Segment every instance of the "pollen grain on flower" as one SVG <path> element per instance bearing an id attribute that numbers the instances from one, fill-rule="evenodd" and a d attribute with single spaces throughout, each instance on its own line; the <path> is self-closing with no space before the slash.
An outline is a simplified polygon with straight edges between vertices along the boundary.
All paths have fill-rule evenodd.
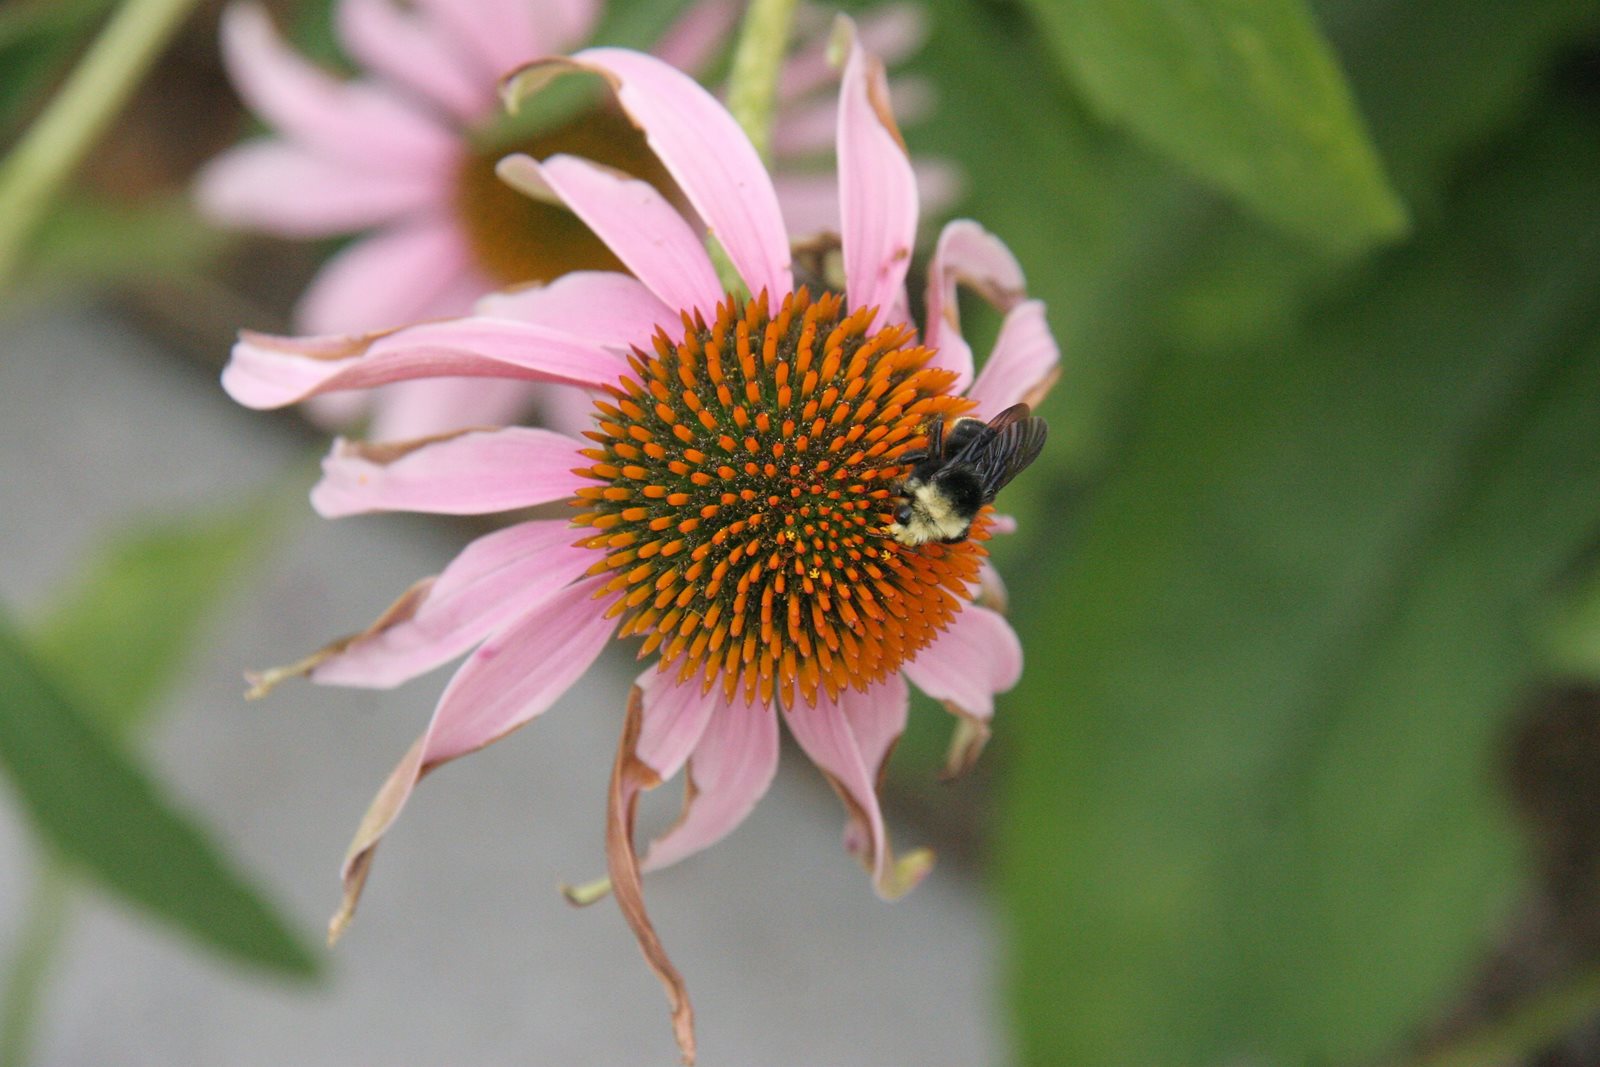
<path id="1" fill-rule="evenodd" d="M 576 523 L 596 531 L 578 543 L 605 553 L 589 573 L 612 576 L 603 587 L 612 615 L 626 615 L 619 633 L 644 637 L 641 657 L 660 649 L 661 670 L 675 669 L 680 682 L 698 676 L 705 691 L 719 684 L 730 700 L 741 687 L 747 700 L 836 697 L 847 688 L 862 690 L 898 669 L 951 622 L 978 576 L 989 519 L 982 515 L 966 542 L 906 547 L 886 534 L 896 484 L 906 471 L 899 457 L 922 441 L 929 420 L 962 415 L 973 402 L 951 393 L 956 375 L 928 364 L 932 354 L 905 324 L 874 326 L 876 308 L 846 312 L 839 296 L 799 289 L 769 315 L 765 299 L 721 303 L 712 322 L 685 313 L 682 339 L 658 332 L 651 352 L 634 351 L 631 373 L 599 401 L 583 474 L 599 484 L 578 489 Z"/>

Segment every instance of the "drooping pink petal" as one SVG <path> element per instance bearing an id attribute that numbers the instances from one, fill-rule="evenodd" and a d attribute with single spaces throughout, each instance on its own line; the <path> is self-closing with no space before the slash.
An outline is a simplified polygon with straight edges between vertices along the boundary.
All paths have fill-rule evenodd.
<path id="1" fill-rule="evenodd" d="M 1054 381 L 1058 371 L 1060 351 L 1046 320 L 1044 303 L 1029 299 L 1012 308 L 1005 316 L 993 350 L 966 395 L 979 403 L 975 414 L 987 418 L 1018 402 L 1025 402 L 1036 407 Z"/>
<path id="2" fill-rule="evenodd" d="M 988 736 L 988 722 L 994 714 L 994 695 L 1016 686 L 1022 671 L 1022 647 L 1013 629 L 1000 613 L 978 605 L 967 605 L 944 632 L 903 666 L 904 672 L 919 689 L 943 703 L 960 721 L 948 756 L 946 772 L 951 777 L 965 772 L 976 760 Z"/>
<path id="3" fill-rule="evenodd" d="M 396 381 L 434 377 L 495 377 L 552 382 L 598 390 L 614 383 L 627 366 L 620 357 L 585 338 L 533 324 L 477 317 L 372 334 L 287 338 L 244 331 L 221 378 L 224 388 L 239 404 L 256 409 L 283 407 L 325 392 L 368 388 Z"/>
<path id="4" fill-rule="evenodd" d="M 343 869 L 344 899 L 329 925 L 329 940 L 337 940 L 352 919 L 377 846 L 404 806 L 419 778 L 444 763 L 490 744 L 547 710 L 585 672 L 607 642 L 615 625 L 592 599 L 605 579 L 599 578 L 575 583 L 487 641 L 459 668 L 438 703 L 428 727 L 384 783 L 365 815 L 348 850 Z"/>
<path id="5" fill-rule="evenodd" d="M 682 1063 L 691 1067 L 696 1059 L 693 1011 L 683 978 L 672 963 L 649 918 L 644 900 L 640 865 L 634 843 L 634 826 L 639 793 L 659 786 L 661 778 L 637 756 L 636 748 L 642 727 L 644 699 L 641 689 L 635 686 L 630 695 L 626 717 L 608 793 L 606 824 L 606 851 L 609 882 L 615 898 L 650 968 L 662 983 L 669 1002 L 674 1033 Z"/>
<path id="6" fill-rule="evenodd" d="M 642 864 L 645 871 L 659 870 L 687 858 L 721 840 L 744 820 L 770 786 L 778 766 L 779 746 L 777 719 L 774 707 L 745 701 L 741 691 L 732 702 L 725 699 L 720 685 L 702 697 L 699 686 L 692 683 L 685 687 L 701 700 L 715 705 L 689 759 L 684 807 L 676 824 L 650 843 Z"/>
<path id="7" fill-rule="evenodd" d="M 681 684 L 653 665 L 640 675 L 635 684 L 643 696 L 642 721 L 634 752 L 663 782 L 675 775 L 694 749 L 719 702 L 714 696 L 702 694 L 698 683 Z"/>
<path id="8" fill-rule="evenodd" d="M 281 42 L 265 11 L 254 3 L 236 3 L 225 10 L 222 22 L 222 45 L 229 72 L 241 95 L 255 112 L 285 135 L 324 154 L 374 169 L 399 166 L 412 170 L 442 170 L 451 166 L 461 151 L 454 134 L 422 112 L 380 87 L 363 81 L 341 82 L 313 66 Z"/>
<path id="9" fill-rule="evenodd" d="M 909 696 L 903 677 L 895 675 L 864 693 L 848 688 L 836 700 L 821 692 L 814 706 L 802 700 L 785 712 L 791 734 L 828 779 L 847 809 L 846 843 L 872 874 L 875 890 L 885 899 L 895 899 L 914 887 L 931 867 L 931 854 L 919 849 L 897 861 L 892 853 L 876 793 L 890 748 L 904 729 Z"/>
<path id="10" fill-rule="evenodd" d="M 841 236 L 850 309 L 874 307 L 887 309 L 903 302 L 904 283 L 917 227 L 917 188 L 914 174 L 890 108 L 882 65 L 853 40 L 841 87 L 838 120 L 838 162 L 842 224 Z"/>
<path id="11" fill-rule="evenodd" d="M 316 334 L 349 333 L 399 327 L 441 311 L 440 300 L 468 278 L 478 282 L 471 255 L 457 224 L 447 216 L 434 215 L 387 228 L 350 244 L 326 262 L 300 299 L 294 315 L 297 327 Z M 449 311 L 466 311 L 464 306 Z"/>
<path id="12" fill-rule="evenodd" d="M 678 69 L 698 75 L 727 41 L 740 13 L 740 5 L 732 0 L 696 0 L 667 30 L 656 44 L 649 50 L 652 55 Z"/>
<path id="13" fill-rule="evenodd" d="M 543 429 L 513 426 L 492 430 L 467 431 L 441 437 L 390 443 L 368 443 L 338 439 L 323 463 L 323 477 L 312 491 L 311 502 L 321 516 L 333 518 L 378 511 L 413 511 L 437 514 L 482 514 L 527 507 L 571 497 L 577 488 L 591 483 L 571 470 L 585 461 L 578 453 L 580 442 Z"/>
<path id="14" fill-rule="evenodd" d="M 558 155 L 541 163 L 524 154 L 503 158 L 496 169 L 503 180 L 530 195 L 542 198 L 552 194 L 581 220 L 653 294 L 667 306 L 684 311 L 699 309 L 710 319 L 724 293 L 703 243 L 676 209 L 649 183 L 618 174 L 576 157 Z"/>
<path id="15" fill-rule="evenodd" d="M 599 345 L 625 352 L 635 346 L 646 347 L 658 328 L 680 328 L 680 312 L 666 305 L 635 277 L 615 272 L 584 271 L 565 274 L 547 284 L 535 285 L 484 295 L 475 306 L 479 315 L 532 323 L 595 340 Z"/>
<path id="16" fill-rule="evenodd" d="M 588 49 L 567 59 L 536 64 L 507 79 L 501 90 L 509 100 L 519 100 L 559 72 L 561 65 L 571 66 L 601 74 L 611 83 L 620 105 L 640 129 L 689 202 L 726 250 L 751 293 L 769 292 L 774 300 L 792 288 L 789 260 L 789 243 L 770 177 L 750 141 L 724 107 L 690 77 L 650 56 L 620 49 Z"/>
<path id="17" fill-rule="evenodd" d="M 535 397 L 541 388 L 561 388 L 525 382 L 483 378 L 421 380 L 395 383 L 372 392 L 376 402 L 366 439 L 379 442 L 395 442 L 443 435 L 469 428 L 507 425 L 515 422 L 532 409 Z"/>
<path id="18" fill-rule="evenodd" d="M 947 224 L 940 234 L 928 275 L 924 340 L 936 353 L 930 363 L 957 372 L 956 390 L 964 390 L 973 378 L 973 353 L 961 333 L 956 294 L 958 283 L 973 289 L 1003 312 L 1008 311 L 1025 297 L 1025 282 L 1020 265 L 1001 241 L 974 221 L 960 218 Z"/>
<path id="19" fill-rule="evenodd" d="M 458 119 L 471 123 L 493 113 L 496 105 L 493 77 L 485 77 L 422 18 L 391 0 L 339 0 L 336 10 L 337 30 L 347 52 L 363 67 L 438 104 Z"/>
<path id="20" fill-rule="evenodd" d="M 551 5 L 520 0 L 417 0 L 417 7 L 426 15 L 434 34 L 446 40 L 474 64 L 480 78 L 492 81 L 521 65 L 560 48 L 560 33 L 552 33 L 551 16 L 560 16 L 560 12 L 543 10 Z"/>
<path id="21" fill-rule="evenodd" d="M 1004 614 L 1009 608 L 1009 594 L 1005 583 L 997 568 L 988 559 L 980 565 L 975 602 Z"/>
<path id="22" fill-rule="evenodd" d="M 563 520 L 532 520 L 499 530 L 472 541 L 440 574 L 386 612 L 377 625 L 331 648 L 309 671 L 310 680 L 324 684 L 380 688 L 391 688 L 448 662 L 523 615 L 530 613 L 579 577 L 595 558 L 593 551 L 573 546 L 572 527 Z"/>
<path id="23" fill-rule="evenodd" d="M 446 193 L 441 174 L 397 169 L 383 171 L 354 165 L 275 138 L 260 138 L 237 146 L 212 159 L 197 176 L 196 195 L 200 210 L 210 219 L 232 227 L 247 228 L 291 238 L 310 238 L 353 232 L 431 207 Z"/>

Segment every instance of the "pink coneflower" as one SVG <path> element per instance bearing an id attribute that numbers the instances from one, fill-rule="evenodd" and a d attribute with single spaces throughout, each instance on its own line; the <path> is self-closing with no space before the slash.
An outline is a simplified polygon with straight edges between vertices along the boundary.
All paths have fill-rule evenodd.
<path id="1" fill-rule="evenodd" d="M 1020 677 L 1021 645 L 1001 614 L 973 600 L 994 587 L 982 545 L 1003 524 L 986 506 L 959 542 L 907 545 L 891 534 L 897 491 L 933 421 L 972 413 L 987 420 L 1017 402 L 1036 403 L 1053 380 L 1059 355 L 1038 301 L 1026 299 L 1021 269 L 1001 243 L 970 220 L 945 227 L 930 266 L 925 329 L 910 323 L 904 281 L 918 216 L 916 179 L 887 105 L 883 67 L 852 40 L 842 82 L 836 123 L 844 293 L 795 285 L 789 240 L 771 178 L 731 115 L 693 80 L 646 54 L 595 48 L 524 73 L 523 84 L 573 68 L 601 75 L 755 297 L 726 294 L 696 229 L 651 186 L 574 156 L 506 159 L 500 170 L 514 184 L 560 200 L 595 231 L 631 273 L 581 272 L 499 300 L 502 317 L 482 316 L 363 336 L 292 339 L 246 334 L 236 347 L 223 384 L 241 404 L 269 409 L 335 391 L 456 375 L 566 384 L 600 395 L 587 442 L 532 427 L 473 430 L 383 446 L 337 441 L 312 500 L 326 517 L 385 510 L 478 514 L 570 500 L 575 518 L 526 521 L 475 540 L 438 576 L 420 581 L 369 629 L 257 680 L 260 691 L 295 673 L 329 684 L 391 687 L 475 648 L 448 685 L 426 730 L 383 786 L 357 832 L 344 866 L 345 899 L 331 932 L 348 923 L 378 844 L 424 773 L 498 739 L 550 707 L 616 635 L 642 637 L 641 655 L 655 657 L 635 686 L 612 779 L 606 858 L 615 894 L 670 999 L 684 1059 L 694 1056 L 689 1000 L 644 911 L 639 872 L 667 866 L 714 843 L 740 823 L 769 785 L 777 762 L 779 718 L 845 801 L 848 842 L 886 899 L 904 893 L 927 872 L 927 853 L 892 854 L 875 787 L 906 718 L 909 680 L 959 716 L 952 769 L 971 763 L 986 736 L 994 698 Z M 636 797 L 688 768 L 683 817 L 638 858 L 631 835 Z M 971 286 L 1005 313 L 996 345 L 979 373 L 959 327 L 956 285 Z"/>
<path id="2" fill-rule="evenodd" d="M 239 2 L 225 11 L 222 27 L 223 52 L 235 84 L 251 108 L 277 131 L 224 152 L 202 172 L 196 188 L 202 210 L 218 223 L 293 238 L 361 235 L 323 267 L 297 305 L 295 327 L 313 333 L 368 331 L 470 312 L 479 296 L 508 285 L 547 281 L 579 269 L 621 270 L 614 254 L 562 207 L 516 194 L 495 176 L 495 162 L 507 153 L 580 155 L 649 182 L 673 199 L 678 193 L 637 132 L 614 106 L 593 107 L 545 129 L 507 140 L 496 90 L 500 77 L 537 57 L 574 50 L 591 35 L 602 7 L 600 0 L 424 0 L 406 7 L 393 0 L 339 0 L 335 8 L 339 41 L 364 72 L 352 81 L 333 77 L 286 47 L 259 6 Z M 388 439 L 511 421 L 527 408 L 527 384 L 468 380 L 384 389 L 370 408 L 373 436 Z M 816 99 L 829 81 L 818 34 L 784 70 L 785 115 L 773 143 L 780 157 L 793 160 L 815 153 L 829 101 Z M 734 0 L 698 0 L 661 39 L 654 52 L 690 73 L 704 66 L 722 46 L 739 10 Z M 790 222 L 804 232 L 830 227 L 838 209 L 813 175 L 791 167 L 784 196 Z M 902 56 L 918 46 L 923 21 L 915 7 L 893 5 L 871 14 L 867 40 Z M 322 400 L 319 413 L 338 425 L 369 409 L 366 394 Z M 544 397 L 558 426 L 583 399 L 560 390 Z M 946 197 L 952 184 L 947 170 L 930 163 L 923 168 L 926 186 Z M 913 80 L 903 87 L 907 100 L 926 101 L 926 90 Z"/>

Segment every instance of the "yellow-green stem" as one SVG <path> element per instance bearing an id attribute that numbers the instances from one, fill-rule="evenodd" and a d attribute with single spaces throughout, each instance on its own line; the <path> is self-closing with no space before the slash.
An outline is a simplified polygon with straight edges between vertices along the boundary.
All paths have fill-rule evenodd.
<path id="1" fill-rule="evenodd" d="M 728 89 L 728 108 L 764 161 L 768 159 L 778 83 L 787 46 L 796 0 L 751 0 L 743 18 L 733 57 Z M 725 289 L 736 294 L 742 292 L 743 286 L 724 250 L 713 240 L 709 241 L 711 254 Z"/>
<path id="2" fill-rule="evenodd" d="M 126 0 L 106 25 L 55 98 L 0 166 L 0 289 L 11 280 L 27 241 L 60 187 L 118 111 L 197 0 Z"/>
<path id="3" fill-rule="evenodd" d="M 30 1059 L 45 986 L 66 930 L 71 878 L 58 859 L 47 855 L 42 858 L 31 889 L 17 942 L 6 970 L 4 984 L 0 991 L 0 1067 L 25 1067 Z"/>

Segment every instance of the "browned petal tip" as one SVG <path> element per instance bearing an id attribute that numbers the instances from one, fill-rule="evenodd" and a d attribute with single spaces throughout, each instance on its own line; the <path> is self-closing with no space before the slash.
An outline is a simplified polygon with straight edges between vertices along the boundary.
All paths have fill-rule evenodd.
<path id="1" fill-rule="evenodd" d="M 991 730 L 986 722 L 970 715 L 947 702 L 946 707 L 956 718 L 956 724 L 953 731 L 945 765 L 940 777 L 943 781 L 950 781 L 968 774 L 974 766 L 991 736 Z"/>

